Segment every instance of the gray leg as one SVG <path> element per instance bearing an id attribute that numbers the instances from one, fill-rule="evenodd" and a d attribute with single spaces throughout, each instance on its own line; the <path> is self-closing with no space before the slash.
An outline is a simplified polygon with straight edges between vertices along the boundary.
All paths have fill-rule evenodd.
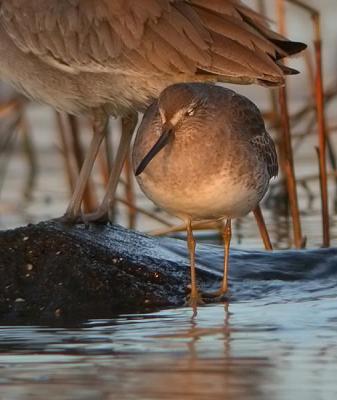
<path id="1" fill-rule="evenodd" d="M 132 112 L 127 116 L 122 119 L 122 134 L 119 146 L 111 175 L 110 175 L 105 195 L 102 202 L 100 206 L 96 212 L 85 217 L 87 221 L 107 221 L 109 217 L 110 212 L 113 208 L 115 198 L 115 194 L 120 175 L 122 171 L 123 165 L 129 150 L 132 137 L 134 131 L 138 121 L 138 115 L 136 112 Z"/>
<path id="2" fill-rule="evenodd" d="M 89 149 L 88 153 L 85 158 L 83 165 L 81 169 L 79 177 L 76 183 L 75 189 L 72 196 L 66 212 L 64 218 L 69 221 L 75 221 L 81 217 L 81 205 L 84 193 L 96 158 L 105 133 L 105 128 L 107 124 L 108 120 L 108 116 L 104 113 L 96 113 L 94 121 L 94 132 L 92 140 Z"/>

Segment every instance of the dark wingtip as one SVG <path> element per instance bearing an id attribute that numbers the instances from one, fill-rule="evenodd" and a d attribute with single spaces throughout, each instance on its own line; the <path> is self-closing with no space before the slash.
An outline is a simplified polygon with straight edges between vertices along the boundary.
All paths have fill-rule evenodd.
<path id="1" fill-rule="evenodd" d="M 273 43 L 281 49 L 289 56 L 296 54 L 301 52 L 307 48 L 307 46 L 305 43 L 286 40 L 270 39 L 272 43 Z M 279 58 L 284 58 L 284 56 L 279 54 Z"/>
<path id="2" fill-rule="evenodd" d="M 283 64 L 279 62 L 276 62 L 278 66 L 283 72 L 286 75 L 296 75 L 300 73 L 298 70 L 294 69 Z"/>

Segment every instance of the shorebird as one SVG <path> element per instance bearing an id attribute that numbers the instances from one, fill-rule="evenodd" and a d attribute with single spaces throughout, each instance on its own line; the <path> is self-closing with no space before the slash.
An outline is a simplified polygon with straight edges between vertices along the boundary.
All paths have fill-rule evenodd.
<path id="1" fill-rule="evenodd" d="M 175 83 L 192 81 L 254 83 L 272 86 L 284 84 L 284 75 L 297 72 L 281 64 L 280 59 L 299 52 L 305 48 L 304 44 L 291 41 L 270 30 L 264 17 L 253 11 L 238 0 L 31 0 L 0 0 L 0 77 L 11 83 L 21 92 L 35 100 L 49 104 L 57 110 L 75 115 L 86 114 L 92 119 L 94 128 L 93 138 L 76 186 L 65 216 L 70 220 L 76 220 L 81 214 L 81 205 L 83 194 L 102 140 L 109 116 L 122 117 L 122 135 L 115 163 L 102 204 L 91 219 L 106 217 L 109 207 L 113 200 L 118 180 L 138 118 L 137 112 L 145 110 L 164 88 Z"/>
<path id="2" fill-rule="evenodd" d="M 244 216 L 256 208 L 266 192 L 271 178 L 277 176 L 278 170 L 277 156 L 273 141 L 267 132 L 260 111 L 249 99 L 226 88 L 201 83 L 176 84 L 165 89 L 146 112 L 137 133 L 132 153 L 134 170 L 141 188 L 148 198 L 163 209 L 180 218 L 186 223 L 191 270 L 191 288 L 190 303 L 194 308 L 203 300 L 197 289 L 195 266 L 195 243 L 192 230 L 192 221 L 205 220 L 225 220 L 224 235 L 224 274 L 221 287 L 216 296 L 222 297 L 228 290 L 228 275 L 229 251 L 231 236 L 231 219 Z"/>

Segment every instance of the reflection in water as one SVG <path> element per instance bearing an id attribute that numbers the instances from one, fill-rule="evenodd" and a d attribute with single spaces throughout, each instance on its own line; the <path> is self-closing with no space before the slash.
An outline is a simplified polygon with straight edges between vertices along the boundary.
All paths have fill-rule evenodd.
<path id="1" fill-rule="evenodd" d="M 52 327 L 3 327 L 0 331 L 0 399 L 173 399 L 208 399 L 212 397 L 227 399 L 280 399 L 293 398 L 302 399 L 335 398 L 332 394 L 337 391 L 335 380 L 337 361 L 336 329 L 337 311 L 335 307 L 336 297 L 318 300 L 299 302 L 296 307 L 289 303 L 254 301 L 204 307 L 199 310 L 198 318 L 192 319 L 190 309 L 170 310 L 148 315 L 132 315 L 104 321 L 89 321 L 80 326 L 64 328 Z"/>
<path id="2" fill-rule="evenodd" d="M 265 379 L 269 380 L 267 370 L 271 365 L 267 357 L 248 357 L 232 356 L 231 351 L 231 334 L 229 304 L 224 304 L 224 324 L 217 327 L 200 327 L 197 318 L 191 318 L 190 325 L 185 331 L 170 335 L 157 336 L 156 338 L 177 340 L 178 339 L 186 339 L 187 352 L 174 365 L 169 375 L 160 376 L 157 382 L 162 392 L 157 392 L 159 398 L 165 398 L 165 394 L 173 397 L 178 396 L 184 398 L 201 399 L 216 396 L 223 399 L 232 399 L 235 395 L 239 398 L 248 398 L 265 399 L 264 393 L 260 386 Z M 217 343 L 215 349 L 210 345 L 215 338 Z M 170 390 L 169 394 L 166 389 L 175 387 L 176 391 Z"/>

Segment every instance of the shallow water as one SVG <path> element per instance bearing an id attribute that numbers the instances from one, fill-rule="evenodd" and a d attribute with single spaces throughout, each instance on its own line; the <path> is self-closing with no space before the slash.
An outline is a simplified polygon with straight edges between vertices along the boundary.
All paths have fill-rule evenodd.
<path id="1" fill-rule="evenodd" d="M 323 249 L 303 252 L 278 251 L 271 255 L 258 252 L 232 251 L 230 282 L 230 296 L 227 303 L 200 307 L 194 319 L 190 308 L 171 309 L 153 313 L 115 316 L 105 320 L 91 320 L 71 325 L 37 326 L 21 325 L 0 327 L 0 400 L 53 399 L 67 400 L 126 399 L 207 399 L 215 397 L 226 399 L 295 399 L 299 400 L 336 399 L 337 389 L 335 374 L 337 369 L 337 284 L 337 249 Z M 198 263 L 205 268 L 212 263 L 220 269 L 220 252 L 217 246 L 199 246 Z M 181 242 L 163 238 L 162 245 L 169 259 L 184 258 L 185 248 Z"/>
<path id="2" fill-rule="evenodd" d="M 334 399 L 337 394 L 336 378 L 337 360 L 336 324 L 337 318 L 336 295 L 302 301 L 300 294 L 290 302 L 283 302 L 281 292 L 276 299 L 269 298 L 200 308 L 198 318 L 192 319 L 190 309 L 168 310 L 153 314 L 123 316 L 109 320 L 89 321 L 80 326 L 68 328 L 46 327 L 2 327 L 0 331 L 0 398 L 8 400 L 35 399 L 189 399 L 208 399 L 212 397 L 247 399 Z"/>
<path id="3" fill-rule="evenodd" d="M 190 308 L 173 309 L 147 314 L 113 316 L 109 319 L 84 321 L 80 324 L 45 326 L 18 325 L 0 327 L 0 400 L 34 400 L 56 399 L 60 400 L 133 399 L 147 400 L 172 399 L 207 399 L 215 397 L 226 399 L 294 399 L 301 400 L 336 399 L 337 387 L 335 375 L 337 368 L 337 248 L 306 251 L 277 251 L 272 254 L 250 251 L 232 251 L 230 278 L 231 291 L 228 303 L 201 307 L 195 319 Z M 197 261 L 202 268 L 212 265 L 221 271 L 222 252 L 218 246 L 198 245 Z M 168 259 L 185 260 L 186 247 L 184 242 L 161 238 L 162 250 Z"/>

